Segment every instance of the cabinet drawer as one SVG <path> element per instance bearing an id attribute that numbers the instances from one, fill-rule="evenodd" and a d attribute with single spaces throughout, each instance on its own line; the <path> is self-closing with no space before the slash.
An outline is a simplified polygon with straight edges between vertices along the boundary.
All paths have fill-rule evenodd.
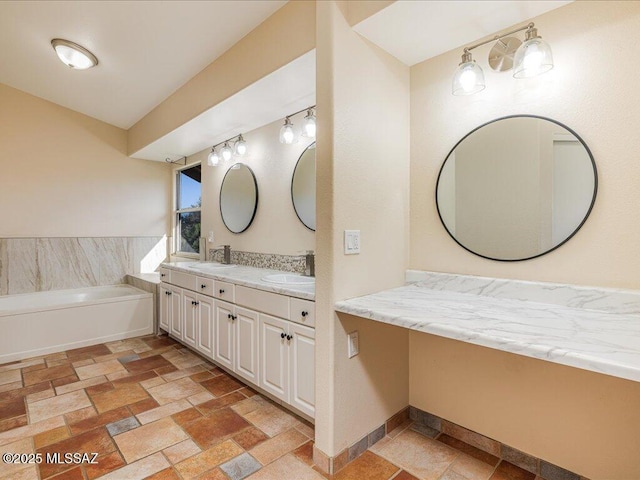
<path id="1" fill-rule="evenodd" d="M 225 282 L 216 280 L 214 283 L 214 289 L 213 296 L 230 302 L 235 302 L 235 285 L 230 283 Z"/>
<path id="2" fill-rule="evenodd" d="M 194 291 L 197 291 L 196 284 L 196 276 L 194 275 L 176 271 L 172 271 L 170 280 L 172 284 Z"/>
<path id="3" fill-rule="evenodd" d="M 315 327 L 315 302 L 294 298 L 290 298 L 291 316 L 289 319 L 297 323 L 311 327 Z"/>
<path id="4" fill-rule="evenodd" d="M 163 267 L 160 267 L 159 271 L 160 275 L 160 278 L 162 282 L 171 283 L 171 270 Z"/>
<path id="5" fill-rule="evenodd" d="M 214 280 L 212 279 L 200 277 L 196 277 L 197 291 L 202 294 L 209 296 L 214 296 Z"/>
<path id="6" fill-rule="evenodd" d="M 235 303 L 255 310 L 277 316 L 281 318 L 289 319 L 289 297 L 242 286 L 237 286 L 235 294 Z"/>

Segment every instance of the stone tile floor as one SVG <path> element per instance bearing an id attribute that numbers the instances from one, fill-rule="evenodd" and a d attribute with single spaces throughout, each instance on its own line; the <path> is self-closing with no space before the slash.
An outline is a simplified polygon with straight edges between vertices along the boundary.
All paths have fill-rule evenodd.
<path id="1" fill-rule="evenodd" d="M 313 426 L 271 402 L 223 371 L 167 337 L 147 336 L 77 349 L 0 366 L 0 453 L 24 454 L 43 458 L 41 463 L 3 463 L 0 467 L 0 479 L 22 480 L 35 479 L 75 480 L 86 479 L 130 480 L 139 479 L 168 480 L 206 479 L 213 480 L 321 480 L 328 478 L 339 480 L 534 480 L 535 476 L 458 440 L 442 435 L 435 440 L 414 432 L 407 423 L 399 427 L 334 476 L 323 475 L 312 462 Z M 65 454 L 97 454 L 96 458 L 79 456 L 66 459 Z"/>

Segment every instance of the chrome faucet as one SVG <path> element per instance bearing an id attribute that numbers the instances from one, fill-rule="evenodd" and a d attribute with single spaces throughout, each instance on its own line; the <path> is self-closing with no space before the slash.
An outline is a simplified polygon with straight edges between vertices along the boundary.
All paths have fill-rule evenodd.
<path id="1" fill-rule="evenodd" d="M 315 258 L 314 253 L 312 250 L 308 250 L 305 255 L 305 269 L 304 276 L 308 276 L 313 277 L 315 276 Z"/>
<path id="2" fill-rule="evenodd" d="M 231 264 L 231 250 L 230 245 L 223 245 L 224 252 L 223 257 L 223 264 Z"/>

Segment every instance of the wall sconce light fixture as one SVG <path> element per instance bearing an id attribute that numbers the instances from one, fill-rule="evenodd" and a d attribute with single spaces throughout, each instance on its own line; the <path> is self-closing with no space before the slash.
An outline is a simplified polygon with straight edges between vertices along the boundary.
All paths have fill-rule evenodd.
<path id="1" fill-rule="evenodd" d="M 213 146 L 207 158 L 207 165 L 213 167 L 218 166 L 221 161 L 228 162 L 234 155 L 239 156 L 245 156 L 248 150 L 247 143 L 241 134 L 239 134 Z M 235 139 L 237 139 L 232 148 L 229 143 Z M 219 153 L 215 149 L 221 145 L 223 145 Z"/>
<path id="2" fill-rule="evenodd" d="M 497 35 L 493 38 L 464 48 L 461 62 L 455 72 L 452 85 L 452 95 L 470 95 L 484 90 L 485 86 L 484 74 L 481 67 L 472 59 L 471 50 L 491 42 L 496 41 L 489 54 L 488 63 L 494 71 L 506 71 L 513 68 L 513 75 L 516 79 L 533 77 L 553 69 L 553 61 L 551 49 L 547 43 L 539 36 L 533 22 L 528 25 L 501 35 Z M 524 43 L 517 38 L 509 36 L 526 29 Z"/>
<path id="3" fill-rule="evenodd" d="M 316 127 L 315 104 L 285 117 L 285 120 L 279 134 L 279 141 L 284 144 L 290 144 L 297 143 L 298 139 L 298 133 L 294 125 L 291 121 L 291 117 L 292 117 L 306 111 L 307 114 L 304 118 L 302 126 L 301 136 L 307 138 L 315 138 L 316 134 Z"/>

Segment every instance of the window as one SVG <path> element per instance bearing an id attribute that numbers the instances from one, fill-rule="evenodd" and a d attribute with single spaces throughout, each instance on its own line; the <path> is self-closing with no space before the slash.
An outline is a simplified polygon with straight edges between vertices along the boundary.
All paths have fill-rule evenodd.
<path id="1" fill-rule="evenodd" d="M 176 175 L 176 209 L 175 213 L 176 229 L 176 250 L 178 254 L 199 254 L 201 231 L 201 166 L 200 164 L 178 171 Z"/>

